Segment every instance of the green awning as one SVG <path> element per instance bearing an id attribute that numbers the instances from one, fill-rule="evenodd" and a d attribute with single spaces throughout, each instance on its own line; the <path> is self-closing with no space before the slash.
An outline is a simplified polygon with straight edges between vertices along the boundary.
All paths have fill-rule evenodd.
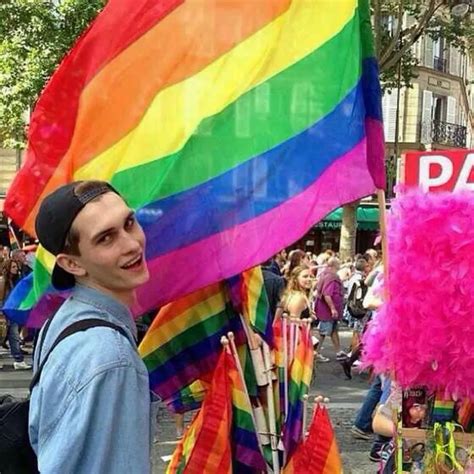
<path id="1" fill-rule="evenodd" d="M 375 231 L 379 229 L 379 211 L 377 207 L 359 207 L 357 210 L 357 216 L 358 230 Z M 322 221 L 318 223 L 316 227 L 318 228 L 330 230 L 331 229 L 341 229 L 343 209 L 342 208 L 338 208 L 325 217 Z"/>

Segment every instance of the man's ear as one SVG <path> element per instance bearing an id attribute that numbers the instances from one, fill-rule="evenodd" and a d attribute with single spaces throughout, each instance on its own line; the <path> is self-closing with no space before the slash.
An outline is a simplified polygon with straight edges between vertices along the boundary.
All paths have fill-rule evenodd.
<path id="1" fill-rule="evenodd" d="M 86 270 L 82 267 L 77 259 L 73 256 L 63 253 L 56 256 L 56 263 L 63 269 L 69 273 L 75 276 L 80 277 L 84 276 L 87 274 Z"/>

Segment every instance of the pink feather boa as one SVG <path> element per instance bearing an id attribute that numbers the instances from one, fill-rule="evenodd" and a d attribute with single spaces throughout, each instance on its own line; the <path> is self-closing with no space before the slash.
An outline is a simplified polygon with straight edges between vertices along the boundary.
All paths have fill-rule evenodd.
<path id="1" fill-rule="evenodd" d="M 377 373 L 390 373 L 402 388 L 425 385 L 430 389 L 443 391 L 449 397 L 474 399 L 474 193 L 442 194 L 427 194 L 417 191 L 410 191 L 393 201 L 388 225 L 389 245 L 389 302 L 382 307 L 364 335 L 364 364 L 373 366 Z"/>

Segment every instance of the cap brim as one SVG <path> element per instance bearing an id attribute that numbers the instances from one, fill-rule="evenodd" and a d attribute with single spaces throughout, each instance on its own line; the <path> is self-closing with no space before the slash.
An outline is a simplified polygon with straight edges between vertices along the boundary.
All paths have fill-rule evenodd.
<path id="1" fill-rule="evenodd" d="M 52 284 L 56 290 L 65 290 L 71 288 L 75 285 L 75 279 L 73 275 L 67 272 L 58 265 L 56 264 L 53 269 L 52 276 Z"/>

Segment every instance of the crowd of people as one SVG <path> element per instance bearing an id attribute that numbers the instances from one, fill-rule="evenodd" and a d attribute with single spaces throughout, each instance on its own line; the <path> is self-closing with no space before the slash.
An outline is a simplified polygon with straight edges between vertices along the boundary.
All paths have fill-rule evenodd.
<path id="1" fill-rule="evenodd" d="M 8 296 L 18 282 L 32 271 L 31 265 L 27 260 L 27 254 L 22 250 L 17 249 L 13 250 L 6 246 L 0 248 L 0 308 Z M 0 323 L 1 327 L 0 334 L 0 341 L 3 348 L 9 350 L 12 358 L 14 359 L 13 368 L 16 370 L 29 370 L 33 367 L 24 361 L 24 356 L 29 352 L 22 347 L 27 336 L 27 328 L 22 328 L 15 322 L 8 319 L 4 314 L 0 313 Z"/>
<path id="2" fill-rule="evenodd" d="M 330 362 L 329 357 L 325 357 L 323 347 L 328 336 L 331 340 L 339 363 L 347 379 L 352 379 L 352 372 L 360 363 L 359 359 L 362 353 L 362 334 L 382 303 L 383 267 L 381 252 L 370 248 L 364 254 L 356 254 L 354 258 L 347 258 L 342 262 L 337 253 L 327 250 L 317 255 L 297 249 L 288 253 L 284 250 L 263 265 L 263 274 L 271 308 L 280 308 L 294 318 L 313 318 L 315 356 L 319 362 Z M 375 375 L 351 429 L 354 438 L 373 442 L 369 452 L 369 458 L 375 462 L 379 462 L 384 448 L 390 441 L 386 424 L 390 423 L 379 404 L 386 401 L 390 393 L 390 383 Z M 342 324 L 353 331 L 350 347 L 342 349 L 338 331 Z M 377 432 L 373 430 L 373 421 Z"/>
<path id="3" fill-rule="evenodd" d="M 263 264 L 263 275 L 272 315 L 279 308 L 295 318 L 312 318 L 317 337 L 313 340 L 319 362 L 328 362 L 329 358 L 323 354 L 323 348 L 326 337 L 330 338 L 336 353 L 336 359 L 340 362 L 347 378 L 351 379 L 351 369 L 356 365 L 361 352 L 360 337 L 372 313 L 370 308 L 364 307 L 363 303 L 378 274 L 382 271 L 381 253 L 371 248 L 363 254 L 356 254 L 354 258 L 347 258 L 342 262 L 338 254 L 329 249 L 317 255 L 298 249 L 289 251 L 283 250 Z M 339 335 L 339 330 L 341 323 L 353 328 L 353 337 L 349 351 L 342 350 Z"/>

